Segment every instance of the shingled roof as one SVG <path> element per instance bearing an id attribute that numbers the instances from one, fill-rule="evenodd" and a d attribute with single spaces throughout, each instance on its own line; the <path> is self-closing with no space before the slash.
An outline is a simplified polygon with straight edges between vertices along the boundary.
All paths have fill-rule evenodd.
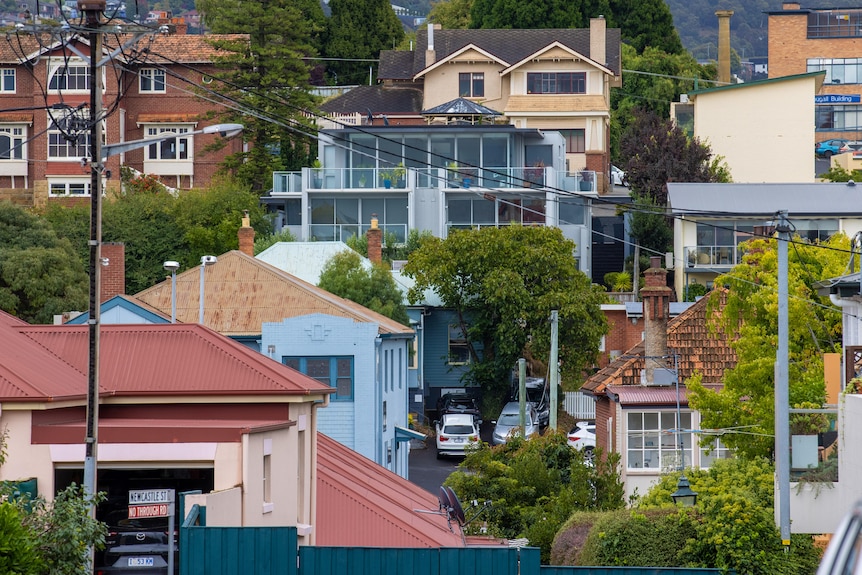
<path id="1" fill-rule="evenodd" d="M 418 114 L 422 109 L 423 93 L 420 88 L 400 87 L 388 87 L 381 85 L 366 86 L 362 85 L 352 89 L 339 96 L 328 101 L 321 105 L 321 110 L 325 113 L 350 113 L 359 112 L 364 113 L 369 109 L 375 114 Z"/>
<path id="2" fill-rule="evenodd" d="M 347 318 L 359 322 L 377 324 L 380 335 L 412 336 L 413 332 L 410 328 L 352 301 L 339 297 L 235 249 L 219 256 L 217 263 L 206 267 L 204 286 L 204 324 L 224 335 L 233 336 L 260 335 L 263 322 L 280 322 L 287 318 L 319 313 Z M 176 275 L 176 321 L 191 323 L 198 321 L 200 305 L 200 267 L 196 266 Z M 172 303 L 171 280 L 167 280 L 136 294 L 135 298 L 165 313 L 170 313 Z"/>
<path id="3" fill-rule="evenodd" d="M 433 30 L 434 46 L 436 61 L 442 60 L 469 45 L 473 45 L 497 58 L 502 62 L 509 65 L 516 63 L 541 50 L 556 41 L 586 57 L 590 57 L 590 29 L 497 29 Z M 416 36 L 415 50 L 403 54 L 412 54 L 412 63 L 401 53 L 382 52 L 378 78 L 390 80 L 409 80 L 426 68 L 425 52 L 427 45 L 427 29 L 419 29 Z M 597 64 L 605 65 L 617 75 L 621 73 L 620 58 L 620 29 L 610 28 L 606 31 L 606 61 Z"/>
<path id="4" fill-rule="evenodd" d="M 667 336 L 668 354 L 676 353 L 678 357 L 679 380 L 683 382 L 696 373 L 702 374 L 704 385 L 721 384 L 725 370 L 735 367 L 737 360 L 736 353 L 731 347 L 727 337 L 722 331 L 711 331 L 708 322 L 708 305 L 710 298 L 721 298 L 720 305 L 724 304 L 726 293 L 722 290 L 714 290 L 708 297 L 704 297 L 668 323 Z M 644 368 L 645 343 L 641 342 L 614 360 L 607 366 L 590 377 L 581 387 L 582 391 L 596 395 L 604 394 L 608 386 L 641 386 L 641 372 Z M 667 367 L 674 367 L 671 359 Z"/>

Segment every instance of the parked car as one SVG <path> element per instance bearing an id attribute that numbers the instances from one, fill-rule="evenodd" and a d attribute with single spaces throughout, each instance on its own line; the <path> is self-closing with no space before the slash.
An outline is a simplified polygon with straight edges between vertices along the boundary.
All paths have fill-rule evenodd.
<path id="1" fill-rule="evenodd" d="M 506 404 L 503 408 L 499 417 L 494 423 L 494 427 L 492 435 L 492 443 L 495 445 L 505 444 L 511 435 L 516 433 L 520 433 L 520 403 L 512 401 Z M 528 437 L 540 431 L 538 414 L 535 407 L 527 402 L 525 416 L 525 436 Z"/>
<path id="2" fill-rule="evenodd" d="M 862 141 L 847 141 L 841 149 L 843 154 L 845 151 L 862 151 Z"/>
<path id="3" fill-rule="evenodd" d="M 168 575 L 168 562 L 169 542 L 166 518 L 122 519 L 112 522 L 109 517 L 110 524 L 100 567 L 95 568 L 95 575 Z M 179 565 L 177 558 L 177 541 L 175 533 L 173 548 L 174 558 L 174 572 L 178 573 Z"/>
<path id="4" fill-rule="evenodd" d="M 815 148 L 815 155 L 824 157 L 828 159 L 833 155 L 849 151 L 849 148 L 844 148 L 849 140 L 838 138 L 817 142 Z"/>
<path id="5" fill-rule="evenodd" d="M 549 423 L 550 407 L 550 401 L 549 392 L 545 382 L 545 378 L 535 377 L 527 377 L 525 381 L 526 397 L 526 401 L 536 409 L 538 416 L 538 422 L 541 428 L 547 427 Z M 513 383 L 514 388 L 510 401 L 518 403 L 519 399 L 519 394 L 520 386 L 517 378 L 514 378 Z"/>
<path id="6" fill-rule="evenodd" d="M 611 183 L 615 186 L 619 186 L 628 187 L 628 182 L 626 177 L 626 173 L 621 169 L 616 166 L 611 165 L 611 169 L 610 173 L 611 179 Z"/>
<path id="7" fill-rule="evenodd" d="M 860 543 L 862 543 L 862 501 L 857 501 L 852 507 L 832 536 L 818 568 L 817 575 L 834 575 L 857 574 L 862 572 L 862 553 L 860 553 Z"/>
<path id="8" fill-rule="evenodd" d="M 436 436 L 437 458 L 440 459 L 447 455 L 464 456 L 468 447 L 475 447 L 479 445 L 480 439 L 480 434 L 478 420 L 471 414 L 462 413 L 460 414 L 444 414 L 436 426 Z"/>
<path id="9" fill-rule="evenodd" d="M 473 416 L 477 421 L 480 426 L 482 422 L 481 413 L 477 400 L 473 397 L 466 394 L 444 394 L 438 402 L 437 414 L 440 419 L 447 414 L 468 414 Z"/>
<path id="10" fill-rule="evenodd" d="M 576 449 L 583 451 L 586 459 L 591 462 L 593 459 L 593 454 L 596 445 L 595 426 L 595 422 L 582 421 L 578 421 L 567 435 L 567 441 L 568 445 Z"/>

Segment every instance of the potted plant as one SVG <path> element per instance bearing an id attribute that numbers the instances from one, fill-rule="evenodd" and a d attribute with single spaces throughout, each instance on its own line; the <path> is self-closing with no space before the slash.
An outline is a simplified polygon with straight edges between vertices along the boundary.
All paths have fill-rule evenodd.
<path id="1" fill-rule="evenodd" d="M 448 180 L 453 183 L 454 187 L 460 187 L 460 177 L 461 175 L 459 171 L 458 164 L 456 161 L 451 161 L 446 164 L 447 170 Z"/>
<path id="2" fill-rule="evenodd" d="M 585 169 L 581 169 L 579 173 L 579 191 L 592 191 L 593 172 Z"/>
<path id="3" fill-rule="evenodd" d="M 380 173 L 380 177 L 383 182 L 384 188 L 390 189 L 395 182 L 396 187 L 400 187 L 400 183 L 406 175 L 406 169 L 402 161 L 389 170 L 382 170 Z"/>
<path id="4" fill-rule="evenodd" d="M 535 184 L 541 186 L 544 182 L 544 172 L 545 164 L 543 160 L 538 160 L 533 165 L 533 166 L 525 170 L 525 187 L 531 187 L 527 184 Z"/>
<path id="5" fill-rule="evenodd" d="M 314 189 L 322 189 L 322 165 L 319 159 L 315 159 L 311 164 L 312 171 L 313 185 Z"/>

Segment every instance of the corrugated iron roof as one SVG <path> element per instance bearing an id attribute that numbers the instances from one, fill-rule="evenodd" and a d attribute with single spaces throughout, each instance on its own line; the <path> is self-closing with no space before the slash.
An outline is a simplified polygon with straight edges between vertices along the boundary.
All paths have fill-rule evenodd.
<path id="1" fill-rule="evenodd" d="M 389 318 L 356 303 L 334 295 L 264 262 L 235 250 L 218 256 L 218 262 L 205 268 L 204 321 L 205 325 L 223 334 L 231 336 L 258 335 L 264 322 L 280 322 L 287 318 L 319 313 L 352 319 L 357 322 L 377 323 L 381 334 L 408 336 L 414 334 L 411 329 Z M 200 267 L 196 266 L 176 276 L 176 320 L 191 323 L 199 320 L 200 286 Z M 171 311 L 171 281 L 169 279 L 135 295 L 136 299 L 167 313 Z"/>
<path id="2" fill-rule="evenodd" d="M 167 397 L 213 395 L 252 396 L 286 396 L 330 393 L 333 389 L 204 327 L 193 324 L 137 324 L 133 325 L 103 325 L 100 329 L 100 394 L 104 396 L 158 396 Z M 0 317 L 0 349 L 4 349 L 0 375 L 0 401 L 54 401 L 86 397 L 88 360 L 88 326 L 71 326 L 27 325 L 4 313 Z"/>
<path id="3" fill-rule="evenodd" d="M 454 532 L 450 530 L 444 516 L 421 511 L 435 511 L 440 507 L 437 498 L 423 489 L 322 434 L 318 433 L 316 544 L 322 546 L 427 547 L 464 547 L 457 525 L 453 525 Z"/>

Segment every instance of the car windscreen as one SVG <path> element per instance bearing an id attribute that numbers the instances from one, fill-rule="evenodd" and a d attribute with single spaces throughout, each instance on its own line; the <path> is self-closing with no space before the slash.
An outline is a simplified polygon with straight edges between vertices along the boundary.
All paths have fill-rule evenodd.
<path id="1" fill-rule="evenodd" d="M 519 414 L 501 414 L 500 418 L 498 419 L 498 423 L 505 426 L 516 426 L 520 425 L 520 418 Z M 528 413 L 525 420 L 527 425 L 531 424 L 530 423 L 530 417 Z"/>
<path id="2" fill-rule="evenodd" d="M 473 427 L 469 425 L 456 425 L 448 425 L 443 428 L 443 433 L 449 435 L 464 435 L 473 433 L 474 431 Z"/>

